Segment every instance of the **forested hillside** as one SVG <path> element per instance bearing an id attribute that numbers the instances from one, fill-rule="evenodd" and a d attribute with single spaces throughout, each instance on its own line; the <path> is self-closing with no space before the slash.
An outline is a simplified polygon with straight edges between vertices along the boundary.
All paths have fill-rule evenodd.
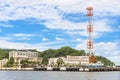
<path id="1" fill-rule="evenodd" d="M 0 60 L 4 58 L 8 58 L 9 56 L 9 51 L 12 51 L 9 49 L 0 49 Z"/>
<path id="2" fill-rule="evenodd" d="M 82 56 L 86 55 L 85 51 L 83 50 L 77 50 L 72 48 L 68 46 L 64 46 L 66 47 L 62 47 L 59 49 L 54 50 L 56 49 L 49 49 L 42 52 L 39 52 L 38 50 L 39 56 L 40 57 L 41 57 L 46 60 L 49 58 L 60 57 L 66 57 L 66 55 L 77 56 Z M 7 58 L 9 57 L 9 51 L 14 50 L 12 49 L 0 49 L 0 59 Z M 114 63 L 108 59 L 102 56 L 97 56 L 97 60 L 98 60 L 105 64 L 106 65 L 114 65 Z M 29 51 L 38 51 L 34 49 L 32 50 Z"/>

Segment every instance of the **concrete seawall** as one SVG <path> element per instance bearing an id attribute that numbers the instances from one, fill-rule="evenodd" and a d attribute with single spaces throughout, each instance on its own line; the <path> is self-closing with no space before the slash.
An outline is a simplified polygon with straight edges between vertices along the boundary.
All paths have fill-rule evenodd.
<path id="1" fill-rule="evenodd" d="M 33 68 L 0 68 L 1 71 L 33 71 L 35 69 Z"/>
<path id="2" fill-rule="evenodd" d="M 120 71 L 120 68 L 105 68 L 107 67 L 99 68 L 89 68 L 75 67 L 59 67 L 61 68 L 57 67 L 37 67 L 32 70 L 39 71 L 72 71 L 85 72 L 94 72 L 107 71 Z"/>
<path id="3" fill-rule="evenodd" d="M 4 68 L 0 69 L 2 71 L 71 71 L 84 72 L 95 72 L 108 71 L 120 71 L 120 67 L 114 68 L 109 67 L 111 68 L 104 67 L 100 68 L 92 68 L 78 67 L 36 67 L 34 68 Z"/>

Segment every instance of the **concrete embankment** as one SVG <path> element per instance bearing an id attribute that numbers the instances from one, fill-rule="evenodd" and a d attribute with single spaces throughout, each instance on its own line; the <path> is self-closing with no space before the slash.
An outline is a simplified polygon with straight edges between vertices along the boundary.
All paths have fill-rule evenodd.
<path id="1" fill-rule="evenodd" d="M 33 68 L 0 68 L 1 71 L 33 71 L 35 69 Z"/>
<path id="2" fill-rule="evenodd" d="M 120 68 L 105 68 L 107 67 L 99 68 L 89 68 L 75 67 L 59 67 L 61 68 L 57 67 L 37 67 L 33 69 L 36 71 L 73 71 L 86 72 L 94 72 L 107 71 L 120 71 Z"/>
<path id="3" fill-rule="evenodd" d="M 36 67 L 34 68 L 1 68 L 0 70 L 5 71 L 71 71 L 84 72 L 94 72 L 107 71 L 120 71 L 120 67 L 114 68 L 109 67 L 111 68 L 104 67 L 100 68 L 93 68 L 79 67 Z"/>

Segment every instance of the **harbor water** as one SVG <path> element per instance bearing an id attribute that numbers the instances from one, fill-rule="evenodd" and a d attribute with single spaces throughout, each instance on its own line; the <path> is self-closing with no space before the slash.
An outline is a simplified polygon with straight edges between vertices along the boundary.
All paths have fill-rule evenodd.
<path id="1" fill-rule="evenodd" d="M 54 71 L 0 71 L 0 80 L 120 80 L 120 71 L 103 72 L 70 72 Z"/>

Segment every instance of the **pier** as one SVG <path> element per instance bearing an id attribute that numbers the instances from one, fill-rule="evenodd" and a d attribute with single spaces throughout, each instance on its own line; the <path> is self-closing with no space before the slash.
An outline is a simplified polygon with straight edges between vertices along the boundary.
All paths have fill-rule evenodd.
<path id="1" fill-rule="evenodd" d="M 96 68 L 82 67 L 36 67 L 32 70 L 37 71 L 72 71 L 85 72 L 94 72 L 107 71 L 120 71 L 120 67 L 115 67 L 117 68 L 111 67 L 102 67 L 98 68 L 100 67 Z"/>

